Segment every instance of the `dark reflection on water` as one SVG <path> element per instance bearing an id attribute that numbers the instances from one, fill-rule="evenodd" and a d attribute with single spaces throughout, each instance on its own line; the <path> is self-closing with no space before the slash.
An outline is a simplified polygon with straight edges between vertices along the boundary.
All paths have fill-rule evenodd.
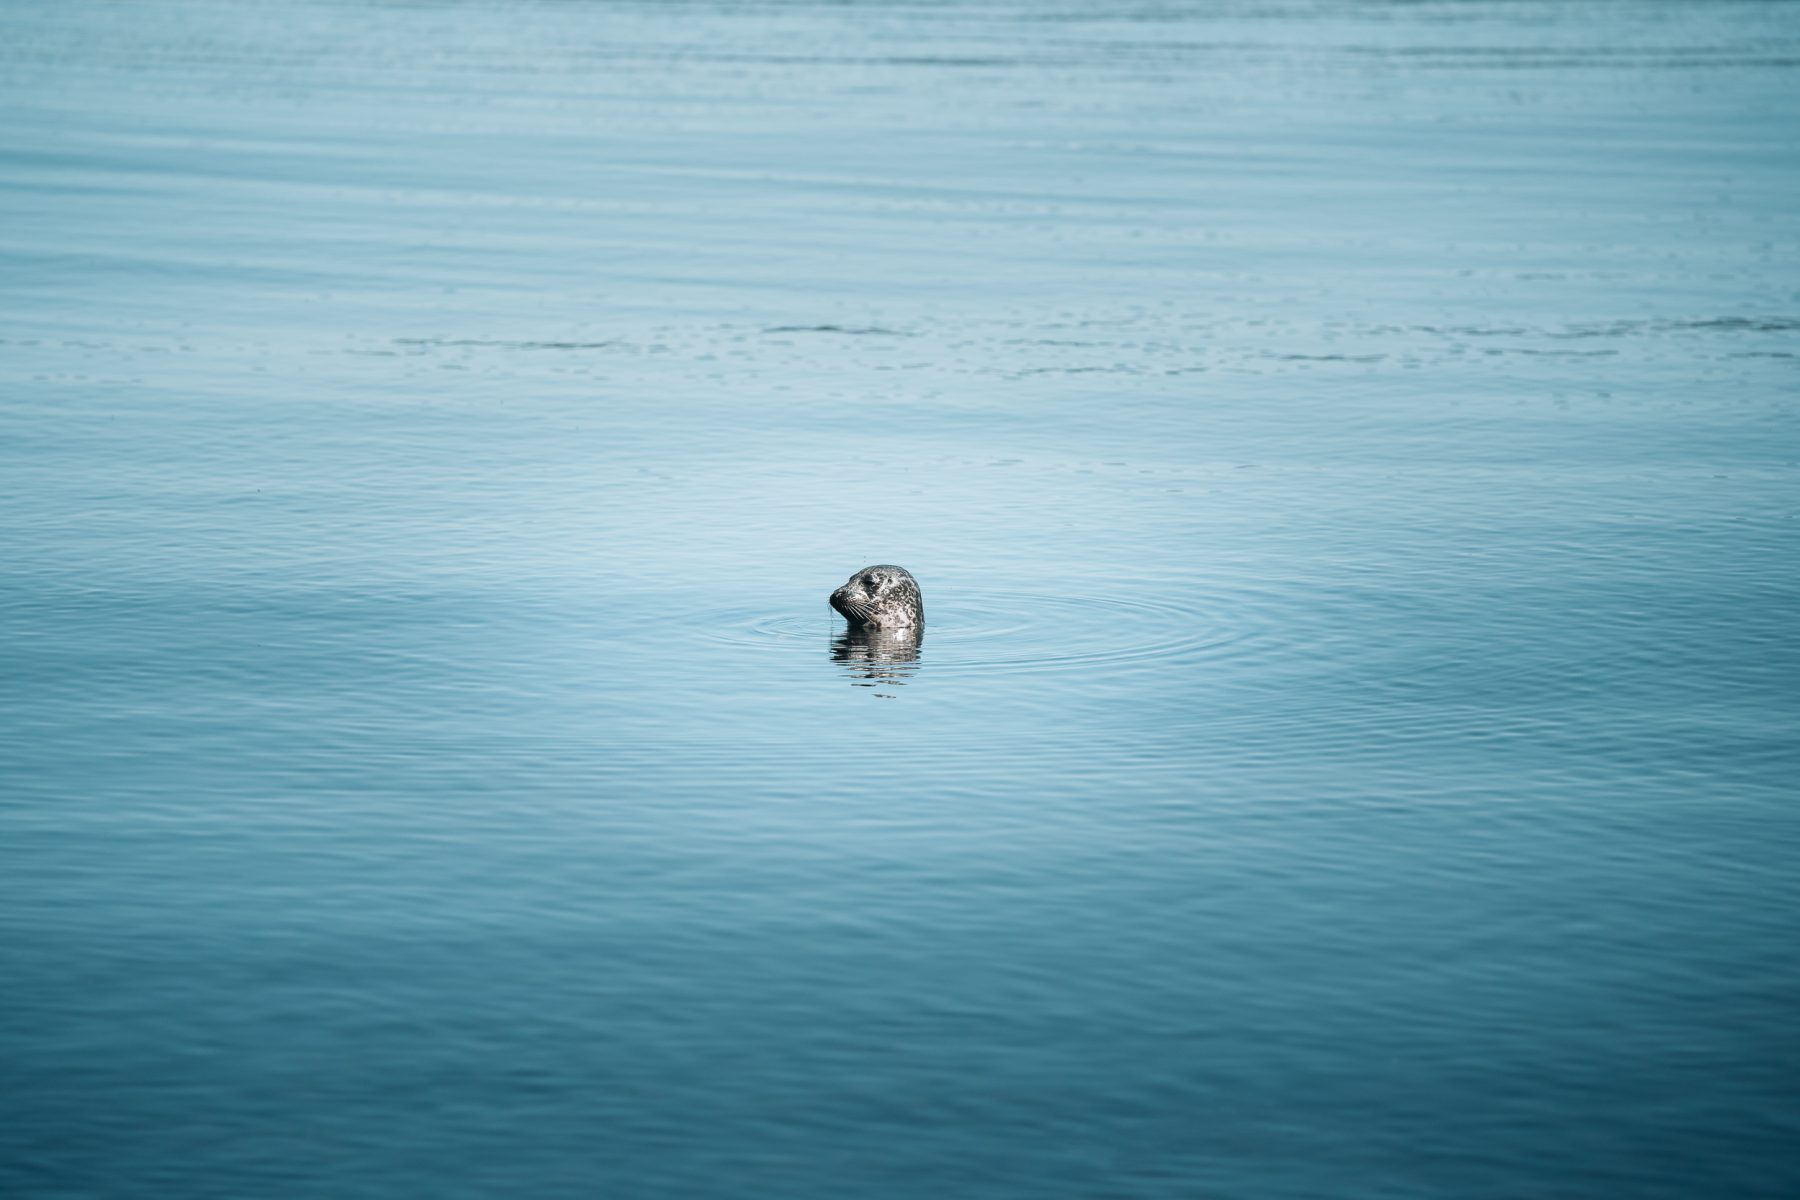
<path id="1" fill-rule="evenodd" d="M 845 667 L 847 676 L 859 687 L 902 686 L 917 671 L 924 631 L 920 629 L 880 630 L 846 628 L 831 641 L 832 660 Z"/>
<path id="2" fill-rule="evenodd" d="M 0 1195 L 30 1197 L 872 1200 L 1778 1198 L 1800 1196 L 1794 1080 L 1800 695 L 1800 434 L 1792 369 L 1800 320 L 1800 4 L 1490 0 L 1091 3 L 466 0 L 455 4 L 0 3 L 0 1056 Z M 849 636 L 820 599 L 852 569 L 899 561 L 931 582 L 929 643 Z"/>

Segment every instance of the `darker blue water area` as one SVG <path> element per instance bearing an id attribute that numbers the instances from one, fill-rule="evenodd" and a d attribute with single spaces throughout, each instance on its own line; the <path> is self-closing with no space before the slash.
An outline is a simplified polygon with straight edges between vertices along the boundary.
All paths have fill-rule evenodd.
<path id="1" fill-rule="evenodd" d="M 1797 894 L 1800 246 L 1800 9 L 1785 3 L 713 3 L 78 3 L 0 3 L 0 1069 L 0 1194 L 32 1199 L 481 1197 L 1264 1200 L 1790 1197 L 1800 1193 Z M 854 569 L 899 562 L 925 589 L 922 640 L 851 638 L 825 599 Z"/>

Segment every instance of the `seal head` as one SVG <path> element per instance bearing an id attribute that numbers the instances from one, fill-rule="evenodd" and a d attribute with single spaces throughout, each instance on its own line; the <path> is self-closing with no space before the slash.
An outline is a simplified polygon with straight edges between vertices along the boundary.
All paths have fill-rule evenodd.
<path id="1" fill-rule="evenodd" d="M 917 581 L 903 568 L 886 563 L 866 567 L 852 575 L 846 583 L 830 595 L 830 606 L 846 618 L 852 629 L 877 630 L 923 630 L 922 600 Z"/>

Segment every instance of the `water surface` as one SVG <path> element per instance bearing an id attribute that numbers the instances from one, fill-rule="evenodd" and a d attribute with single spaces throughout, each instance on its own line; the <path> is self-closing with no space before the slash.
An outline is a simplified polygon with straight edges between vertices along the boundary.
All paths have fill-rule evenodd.
<path id="1" fill-rule="evenodd" d="M 0 5 L 0 865 L 1 1191 L 23 1197 L 1263 1198 L 1795 1195 L 1796 613 L 1796 353 L 1800 353 L 1800 10 L 1785 3 L 643 3 Z M 922 580 L 930 625 L 914 654 L 848 641 L 825 595 L 866 563 L 900 562 Z"/>

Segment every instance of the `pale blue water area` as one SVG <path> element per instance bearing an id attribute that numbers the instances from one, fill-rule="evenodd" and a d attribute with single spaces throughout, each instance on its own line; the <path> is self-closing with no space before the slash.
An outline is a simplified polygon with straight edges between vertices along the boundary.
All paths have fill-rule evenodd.
<path id="1" fill-rule="evenodd" d="M 609 1200 L 1502 1200 L 1800 1196 L 1800 746 L 1800 375 L 1800 3 L 1003 2 L 11 3 L 0 7 L 0 1193 L 10 1198 L 603 1197 Z M 929 624 L 916 656 L 845 643 L 826 594 L 869 562 L 899 562 L 922 580 Z"/>

